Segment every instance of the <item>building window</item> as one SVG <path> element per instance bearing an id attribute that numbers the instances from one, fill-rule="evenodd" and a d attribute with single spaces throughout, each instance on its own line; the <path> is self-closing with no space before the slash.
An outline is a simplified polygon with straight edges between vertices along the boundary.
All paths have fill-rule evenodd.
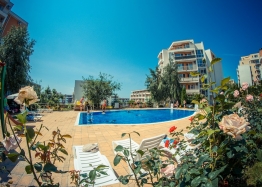
<path id="1" fill-rule="evenodd" d="M 196 53 L 197 57 L 203 57 L 204 55 L 203 54 L 203 50 L 196 50 Z"/>
<path id="2" fill-rule="evenodd" d="M 23 24 L 19 21 L 17 21 L 17 24 L 19 25 Z"/>
<path id="3" fill-rule="evenodd" d="M 206 65 L 203 60 L 204 59 L 197 59 L 198 68 L 199 67 L 205 67 Z"/>
<path id="4" fill-rule="evenodd" d="M 185 48 L 189 48 L 190 47 L 189 44 L 185 44 L 184 47 Z"/>

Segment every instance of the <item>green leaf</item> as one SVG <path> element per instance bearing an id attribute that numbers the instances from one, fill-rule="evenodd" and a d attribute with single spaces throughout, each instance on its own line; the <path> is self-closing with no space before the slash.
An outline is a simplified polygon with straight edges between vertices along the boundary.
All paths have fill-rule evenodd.
<path id="1" fill-rule="evenodd" d="M 211 65 L 213 65 L 221 61 L 223 59 L 219 58 L 215 58 L 211 61 Z"/>
<path id="2" fill-rule="evenodd" d="M 18 125 L 17 124 L 14 128 L 14 130 L 16 130 L 21 131 L 23 127 L 24 126 Z"/>
<path id="3" fill-rule="evenodd" d="M 25 170 L 27 174 L 31 174 L 32 172 L 31 166 L 29 165 L 28 164 L 25 168 Z"/>
<path id="4" fill-rule="evenodd" d="M 104 171 L 97 171 L 100 173 L 104 175 L 109 175 Z"/>
<path id="5" fill-rule="evenodd" d="M 42 164 L 40 163 L 36 163 L 35 162 L 34 167 L 39 173 L 42 169 Z"/>
<path id="6" fill-rule="evenodd" d="M 65 149 L 61 148 L 58 149 L 58 150 L 66 155 L 68 155 L 68 153 Z"/>
<path id="7" fill-rule="evenodd" d="M 213 69 L 211 65 L 208 69 L 209 69 L 209 72 L 213 72 Z"/>
<path id="8" fill-rule="evenodd" d="M 126 149 L 125 148 L 123 152 L 126 157 L 130 156 L 129 155 L 129 151 Z"/>
<path id="9" fill-rule="evenodd" d="M 96 168 L 97 171 L 108 168 L 109 166 L 104 165 L 100 165 L 97 167 Z"/>
<path id="10" fill-rule="evenodd" d="M 218 187 L 218 178 L 214 178 L 216 179 L 212 180 L 212 187 Z"/>
<path id="11" fill-rule="evenodd" d="M 225 86 L 227 82 L 228 83 L 230 79 L 230 77 L 228 77 L 221 80 L 221 86 Z"/>
<path id="12" fill-rule="evenodd" d="M 96 171 L 95 170 L 91 170 L 89 173 L 89 177 L 91 181 L 94 181 L 96 177 Z"/>
<path id="13" fill-rule="evenodd" d="M 200 167 L 205 161 L 209 159 L 209 155 L 205 154 L 207 155 L 201 155 L 196 164 L 197 167 Z"/>
<path id="14" fill-rule="evenodd" d="M 27 131 L 28 142 L 31 142 L 35 135 L 34 129 L 32 128 L 28 128 Z"/>
<path id="15" fill-rule="evenodd" d="M 45 146 L 42 144 L 38 143 L 36 146 L 36 148 L 40 148 L 42 150 L 47 151 L 49 148 L 49 146 Z"/>
<path id="16" fill-rule="evenodd" d="M 122 145 L 118 145 L 114 150 L 117 152 L 120 152 L 124 150 L 122 149 L 124 149 Z"/>
<path id="17" fill-rule="evenodd" d="M 205 81 L 206 77 L 206 75 L 202 75 L 200 79 L 202 83 Z"/>
<path id="18" fill-rule="evenodd" d="M 23 124 L 27 123 L 26 122 L 27 111 L 24 112 L 17 115 L 16 116 L 20 123 L 21 122 Z"/>
<path id="19" fill-rule="evenodd" d="M 204 110 L 208 113 L 212 112 L 212 111 L 210 107 L 205 107 Z"/>
<path id="20" fill-rule="evenodd" d="M 19 156 L 19 153 L 10 153 L 6 156 L 13 162 L 16 162 Z"/>
<path id="21" fill-rule="evenodd" d="M 122 133 L 121 138 L 123 138 L 126 134 L 127 133 Z"/>
<path id="22" fill-rule="evenodd" d="M 208 178 L 211 180 L 214 180 L 220 173 L 224 171 L 224 169 L 228 166 L 226 165 L 222 167 L 218 170 L 211 172 L 208 174 Z"/>
<path id="23" fill-rule="evenodd" d="M 24 149 L 21 149 L 20 155 L 23 156 L 25 156 L 25 152 Z"/>
<path id="24" fill-rule="evenodd" d="M 191 186 L 193 187 L 197 187 L 201 182 L 201 178 L 202 177 L 198 176 L 191 181 Z"/>
<path id="25" fill-rule="evenodd" d="M 192 100 L 191 103 L 199 105 L 200 103 L 198 101 L 194 100 Z"/>
<path id="26" fill-rule="evenodd" d="M 134 131 L 132 132 L 135 133 L 139 136 L 141 135 L 137 132 L 135 131 Z"/>
<path id="27" fill-rule="evenodd" d="M 145 152 L 141 150 L 137 150 L 139 151 L 135 151 L 141 155 L 141 158 L 143 156 Z"/>
<path id="28" fill-rule="evenodd" d="M 56 172 L 57 171 L 57 167 L 54 165 L 50 163 L 46 163 L 43 169 L 45 172 L 50 171 Z"/>
<path id="29" fill-rule="evenodd" d="M 183 167 L 178 167 L 176 170 L 175 175 L 175 179 L 179 179 L 183 169 L 181 168 Z"/>
<path id="30" fill-rule="evenodd" d="M 190 75 L 193 76 L 197 76 L 202 75 L 200 73 L 196 72 L 190 72 Z"/>
<path id="31" fill-rule="evenodd" d="M 202 120 L 205 119 L 206 116 L 203 115 L 199 113 L 200 114 L 195 115 L 194 119 L 195 118 L 198 118 L 198 120 Z"/>
<path id="32" fill-rule="evenodd" d="M 141 181 L 141 183 L 142 185 L 147 183 L 147 179 L 145 178 L 144 177 Z"/>
<path id="33" fill-rule="evenodd" d="M 120 155 L 116 155 L 113 162 L 115 167 L 116 166 L 120 163 L 120 162 L 122 158 Z"/>

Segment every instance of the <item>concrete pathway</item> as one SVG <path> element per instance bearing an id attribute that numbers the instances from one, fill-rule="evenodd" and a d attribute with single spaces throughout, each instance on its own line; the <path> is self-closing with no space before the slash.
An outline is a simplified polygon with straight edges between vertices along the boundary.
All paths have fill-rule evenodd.
<path id="1" fill-rule="evenodd" d="M 75 121 L 79 112 L 75 111 L 65 111 L 61 112 L 45 113 L 41 122 L 28 123 L 28 126 L 35 128 L 33 129 L 39 128 L 41 123 L 50 130 L 43 129 L 41 132 L 44 136 L 39 136 L 38 141 L 42 142 L 47 141 L 51 138 L 51 133 L 59 128 L 62 134 L 69 134 L 73 137 L 68 139 L 65 145 L 64 143 L 65 148 L 68 152 L 68 156 L 64 157 L 67 159 L 63 163 L 59 162 L 55 164 L 59 170 L 65 170 L 63 171 L 73 170 L 74 168 L 72 149 L 72 145 L 82 145 L 90 143 L 98 143 L 101 154 L 104 154 L 108 159 L 117 175 L 124 175 L 128 174 L 128 169 L 127 164 L 122 161 L 117 167 L 113 166 L 114 153 L 112 147 L 112 141 L 121 139 L 121 133 L 136 131 L 140 133 L 140 136 L 134 134 L 132 137 L 135 142 L 140 143 L 142 139 L 152 137 L 164 133 L 169 135 L 169 128 L 174 125 L 178 127 L 177 130 L 186 129 L 184 128 L 190 124 L 188 118 L 172 122 L 147 125 L 104 125 L 82 126 L 75 126 Z M 9 180 L 14 183 L 10 186 L 20 187 L 37 186 L 31 174 L 26 174 L 24 167 L 28 164 L 24 161 L 20 160 L 18 162 L 14 163 L 7 161 L 0 165 L 6 165 L 7 169 L 11 170 L 11 176 L 4 172 L 0 173 L 1 183 L 7 182 Z M 75 186 L 71 184 L 70 176 L 67 172 L 66 174 L 53 174 L 54 182 L 59 182 L 61 187 L 71 186 Z M 137 186 L 133 182 L 127 186 Z M 25 139 L 23 139 L 22 144 L 23 148 L 25 145 Z M 120 184 L 110 186 L 124 186 Z"/>

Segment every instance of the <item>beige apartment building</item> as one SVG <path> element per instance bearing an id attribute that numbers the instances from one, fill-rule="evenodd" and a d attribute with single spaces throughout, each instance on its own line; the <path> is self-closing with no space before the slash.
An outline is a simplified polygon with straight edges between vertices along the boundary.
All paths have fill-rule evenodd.
<path id="1" fill-rule="evenodd" d="M 130 96 L 130 100 L 134 100 L 136 102 L 144 102 L 148 101 L 151 97 L 151 93 L 147 90 L 146 89 L 144 90 L 138 90 L 132 91 Z"/>
<path id="2" fill-rule="evenodd" d="M 250 54 L 251 55 L 241 57 L 237 70 L 238 85 L 239 84 L 240 86 L 243 82 L 247 82 L 250 85 L 254 85 L 254 81 L 259 80 L 261 80 L 262 65 L 262 48 L 261 48 L 258 53 Z"/>
<path id="3" fill-rule="evenodd" d="M 158 66 L 162 73 L 164 68 L 171 61 L 178 65 L 178 70 L 180 78 L 180 84 L 186 88 L 187 94 L 203 94 L 210 99 L 211 95 L 208 90 L 202 89 L 202 84 L 199 77 L 194 77 L 190 75 L 190 72 L 198 72 L 201 74 L 207 74 L 207 69 L 210 65 L 211 62 L 215 57 L 214 53 L 209 49 L 205 50 L 203 42 L 198 43 L 194 43 L 194 40 L 184 40 L 180 41 L 176 41 L 172 43 L 168 49 L 163 49 L 158 55 Z M 220 83 L 223 78 L 222 63 L 218 63 L 214 65 L 214 72 L 210 74 L 213 82 L 216 82 L 216 86 L 220 85 Z"/>

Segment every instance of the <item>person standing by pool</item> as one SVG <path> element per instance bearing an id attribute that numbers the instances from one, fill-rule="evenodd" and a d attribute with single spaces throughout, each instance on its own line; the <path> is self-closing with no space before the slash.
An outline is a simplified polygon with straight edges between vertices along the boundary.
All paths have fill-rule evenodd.
<path id="1" fill-rule="evenodd" d="M 105 112 L 107 103 L 108 102 L 104 99 L 102 103 L 102 108 L 104 114 Z"/>
<path id="2" fill-rule="evenodd" d="M 88 115 L 90 112 L 90 105 L 88 101 L 87 100 L 85 104 Z"/>
<path id="3" fill-rule="evenodd" d="M 82 95 L 82 98 L 80 100 L 80 110 L 81 112 L 84 106 L 84 97 Z"/>

